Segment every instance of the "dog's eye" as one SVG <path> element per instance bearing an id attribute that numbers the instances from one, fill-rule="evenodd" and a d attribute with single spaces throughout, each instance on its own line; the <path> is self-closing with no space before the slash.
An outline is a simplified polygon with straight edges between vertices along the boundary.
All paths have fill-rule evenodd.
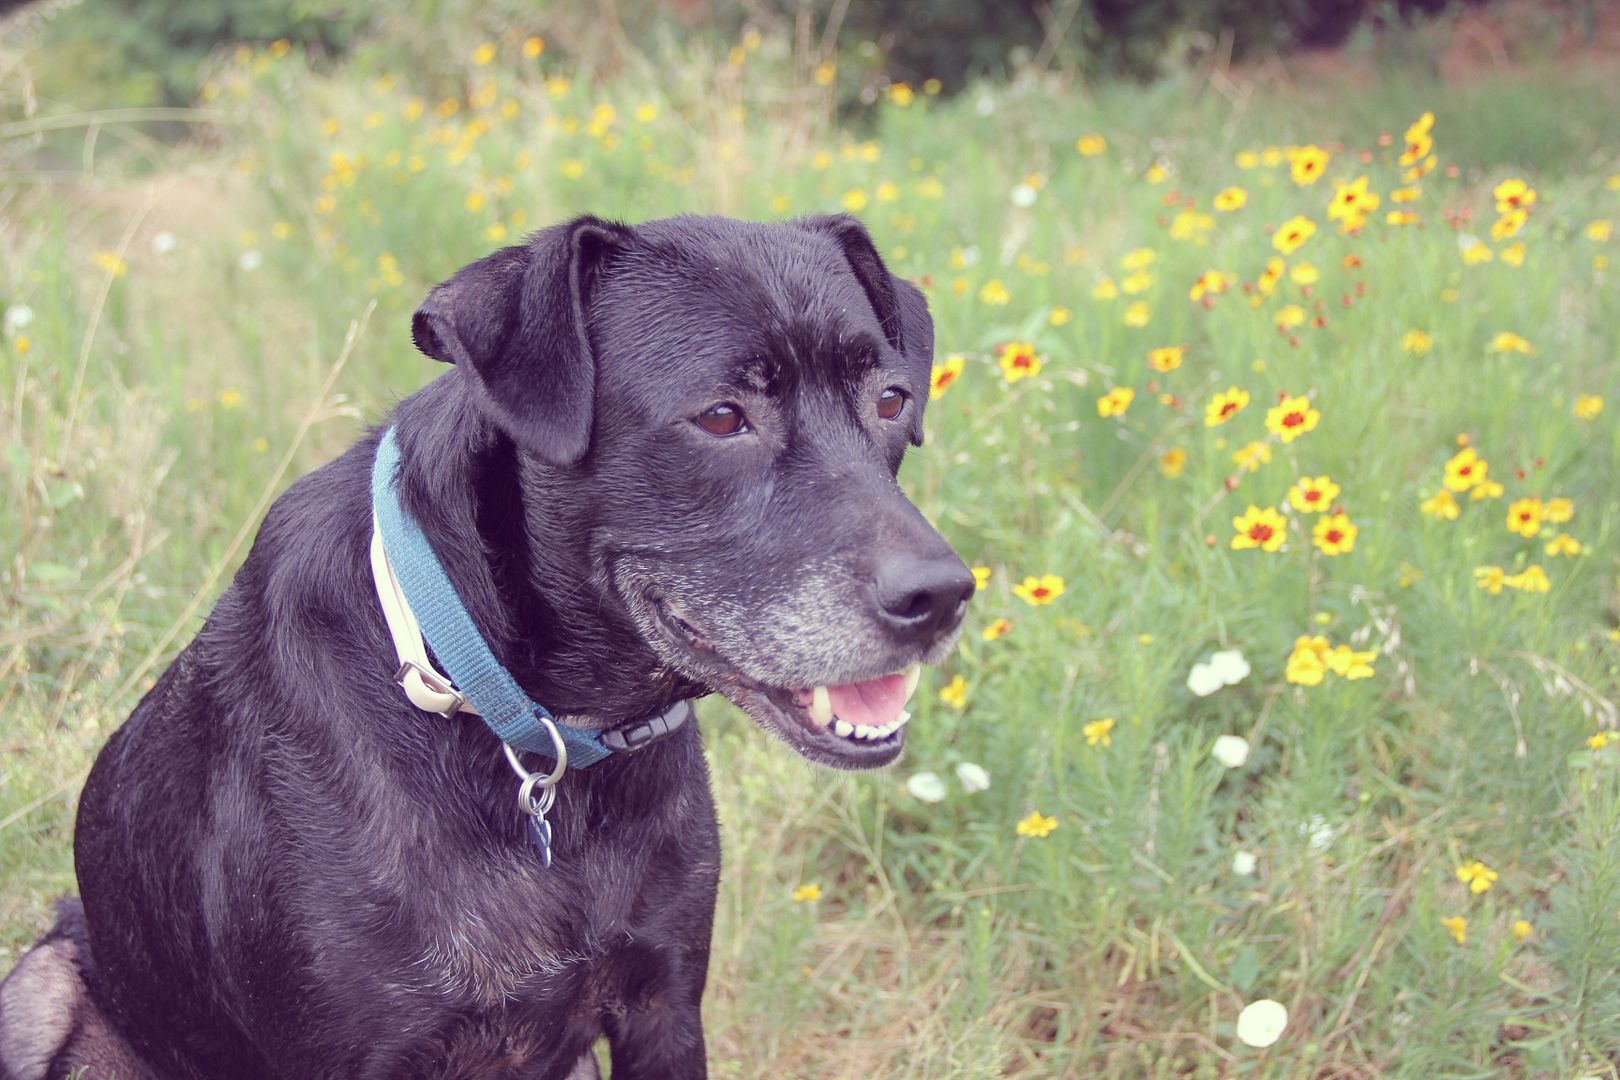
<path id="1" fill-rule="evenodd" d="M 896 419 L 903 411 L 909 396 L 903 391 L 896 387 L 888 387 L 880 394 L 877 404 L 877 413 L 880 418 L 887 420 Z"/>
<path id="2" fill-rule="evenodd" d="M 731 403 L 719 403 L 703 411 L 693 420 L 697 425 L 710 435 L 721 437 L 735 435 L 749 430 L 746 418 L 739 407 Z"/>

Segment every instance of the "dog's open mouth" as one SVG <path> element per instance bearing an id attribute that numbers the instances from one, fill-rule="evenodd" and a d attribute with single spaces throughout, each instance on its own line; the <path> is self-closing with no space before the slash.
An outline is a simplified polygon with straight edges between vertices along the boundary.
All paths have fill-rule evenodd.
<path id="1" fill-rule="evenodd" d="M 899 671 L 806 687 L 772 687 L 750 678 L 722 658 L 697 628 L 674 612 L 664 600 L 654 597 L 651 602 L 661 630 L 680 651 L 704 669 L 705 680 L 735 705 L 810 760 L 844 769 L 876 768 L 893 762 L 903 749 L 905 728 L 912 715 L 905 709 L 920 680 L 921 664 L 913 663 Z"/>

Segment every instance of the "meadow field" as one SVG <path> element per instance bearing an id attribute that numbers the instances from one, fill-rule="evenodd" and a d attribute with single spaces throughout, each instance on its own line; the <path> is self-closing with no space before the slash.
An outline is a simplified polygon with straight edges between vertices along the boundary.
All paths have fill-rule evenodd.
<path id="1" fill-rule="evenodd" d="M 1234 74 L 1084 88 L 1032 73 L 944 97 L 930 84 L 883 86 L 869 108 L 837 108 L 838 71 L 770 35 L 602 76 L 555 61 L 541 37 L 520 30 L 445 44 L 454 78 L 429 78 L 379 49 L 318 66 L 286 43 L 219 54 L 192 108 L 131 110 L 96 99 L 37 108 L 27 48 L 0 44 L 0 968 L 49 924 L 51 899 L 74 890 L 70 848 L 76 794 L 97 748 L 196 628 L 243 555 L 268 501 L 440 371 L 410 346 L 409 315 L 428 287 L 470 260 L 578 211 L 633 221 L 686 212 L 766 219 L 845 209 L 867 222 L 892 268 L 926 287 L 939 350 L 925 444 L 905 465 L 902 482 L 982 578 L 967 630 L 953 659 L 924 678 L 902 763 L 878 775 L 817 772 L 716 700 L 701 709 L 727 852 L 707 1005 L 712 1073 L 719 1078 L 1620 1077 L 1620 261 L 1620 83 L 1604 68 L 1520 68 L 1452 85 L 1406 70 L 1306 81 Z M 1239 1011 L 1262 998 L 1287 1007 L 1282 1037 L 1264 1049 L 1237 1037 Z"/>

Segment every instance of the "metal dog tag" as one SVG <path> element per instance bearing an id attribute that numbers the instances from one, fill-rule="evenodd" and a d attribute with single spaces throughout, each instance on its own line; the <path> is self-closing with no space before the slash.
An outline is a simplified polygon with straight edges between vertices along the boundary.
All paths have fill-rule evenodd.
<path id="1" fill-rule="evenodd" d="M 552 826 L 542 813 L 534 813 L 529 816 L 528 831 L 531 839 L 539 851 L 543 868 L 550 869 L 553 859 L 552 848 Z"/>

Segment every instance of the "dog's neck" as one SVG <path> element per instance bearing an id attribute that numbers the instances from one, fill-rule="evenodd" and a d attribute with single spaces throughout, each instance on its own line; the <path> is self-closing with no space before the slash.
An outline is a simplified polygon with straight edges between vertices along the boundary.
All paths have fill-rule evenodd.
<path id="1" fill-rule="evenodd" d="M 606 582 L 591 573 L 586 525 L 567 516 L 568 500 L 554 500 L 556 513 L 528 505 L 524 470 L 545 468 L 522 459 L 514 443 L 475 408 L 463 373 L 455 369 L 401 405 L 395 418 L 403 459 L 399 480 L 400 499 L 425 532 L 461 599 L 496 656 L 531 697 L 566 722 L 585 728 L 612 727 L 659 713 L 678 700 L 701 695 L 706 690 L 670 672 L 645 642 Z M 566 484 L 566 478 L 546 476 L 542 486 Z"/>

